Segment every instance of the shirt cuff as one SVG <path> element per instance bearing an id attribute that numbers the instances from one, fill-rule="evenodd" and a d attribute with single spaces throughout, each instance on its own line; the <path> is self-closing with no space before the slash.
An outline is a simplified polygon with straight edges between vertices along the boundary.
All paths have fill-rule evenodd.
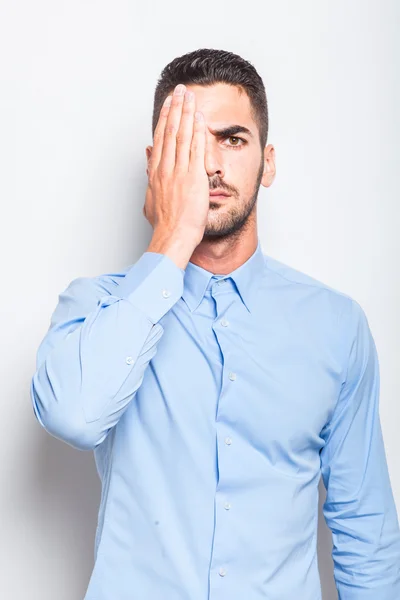
<path id="1" fill-rule="evenodd" d="M 184 286 L 183 283 L 185 271 L 179 267 L 170 257 L 162 253 L 150 252 L 145 252 L 134 265 L 130 267 L 122 281 L 112 295 L 126 299 L 132 304 L 146 314 L 152 323 L 156 324 L 172 307 L 182 296 Z"/>

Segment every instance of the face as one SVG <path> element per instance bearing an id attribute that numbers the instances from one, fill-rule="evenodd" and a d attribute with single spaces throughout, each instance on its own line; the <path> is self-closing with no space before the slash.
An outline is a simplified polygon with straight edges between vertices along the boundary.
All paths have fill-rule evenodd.
<path id="1" fill-rule="evenodd" d="M 209 178 L 210 194 L 218 190 L 229 196 L 210 196 L 210 201 L 208 219 L 203 238 L 220 238 L 235 235 L 253 219 L 255 222 L 256 203 L 259 188 L 261 184 L 267 187 L 272 184 L 275 173 L 275 163 L 274 148 L 270 145 L 261 150 L 258 126 L 253 119 L 250 101 L 246 93 L 233 86 L 219 83 L 212 86 L 188 85 L 187 88 L 195 93 L 196 108 L 204 114 L 206 125 L 206 144 L 205 167 Z"/>

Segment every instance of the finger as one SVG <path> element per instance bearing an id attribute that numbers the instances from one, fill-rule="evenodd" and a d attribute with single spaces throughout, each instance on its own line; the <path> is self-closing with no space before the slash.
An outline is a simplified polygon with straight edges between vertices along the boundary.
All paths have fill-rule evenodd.
<path id="1" fill-rule="evenodd" d="M 164 131 L 164 137 L 162 151 L 159 166 L 162 172 L 172 172 L 175 166 L 176 150 L 176 137 L 179 127 L 181 118 L 184 95 L 186 89 L 183 84 L 179 84 L 175 89 L 172 97 L 172 101 Z"/>
<path id="2" fill-rule="evenodd" d="M 186 91 L 183 104 L 180 124 L 176 139 L 176 157 L 175 170 L 181 172 L 187 172 L 188 170 L 190 158 L 190 152 L 193 134 L 193 126 L 195 107 L 195 100 L 194 93 L 190 91 Z"/>
<path id="3" fill-rule="evenodd" d="M 206 144 L 205 127 L 205 122 L 204 115 L 198 111 L 195 114 L 193 129 L 193 135 L 192 139 L 190 157 L 189 170 L 200 169 L 205 169 L 205 148 Z"/>
<path id="4" fill-rule="evenodd" d="M 149 168 L 151 171 L 156 169 L 160 161 L 162 150 L 163 145 L 164 133 L 165 128 L 172 98 L 172 94 L 166 97 L 166 98 L 161 109 L 157 125 L 154 134 L 153 144 L 153 148 L 149 162 Z"/>

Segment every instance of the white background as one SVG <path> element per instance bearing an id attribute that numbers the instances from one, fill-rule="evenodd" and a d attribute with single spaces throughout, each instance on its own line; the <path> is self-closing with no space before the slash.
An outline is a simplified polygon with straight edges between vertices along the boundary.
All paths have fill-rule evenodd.
<path id="1" fill-rule="evenodd" d="M 215 2 L 137 2 L 125 0 L 2 0 L 0 8 L 1 105 L 0 120 L 1 391 L 0 480 L 0 597 L 12 600 L 80 600 L 84 596 L 93 564 L 93 547 L 100 488 L 91 452 L 78 451 L 48 435 L 34 419 L 28 390 L 34 370 L 36 350 L 46 331 L 59 294 L 74 277 L 98 275 L 133 263 L 147 247 L 152 229 L 142 215 L 146 180 L 144 147 L 151 142 L 151 119 L 154 89 L 161 70 L 174 57 L 198 48 L 211 47 L 234 51 L 253 63 L 265 82 L 270 112 L 269 142 L 275 145 L 278 176 L 270 189 L 261 188 L 258 202 L 259 234 L 266 253 L 354 297 L 364 307 L 377 345 L 381 364 L 381 416 L 390 473 L 397 506 L 400 511 L 400 478 L 398 440 L 400 381 L 398 376 L 400 327 L 399 246 L 399 40 L 400 4 L 395 0 L 278 1 Z M 332 577 L 331 538 L 320 512 L 319 555 L 324 600 L 337 599 Z M 325 493 L 321 483 L 321 504 Z"/>

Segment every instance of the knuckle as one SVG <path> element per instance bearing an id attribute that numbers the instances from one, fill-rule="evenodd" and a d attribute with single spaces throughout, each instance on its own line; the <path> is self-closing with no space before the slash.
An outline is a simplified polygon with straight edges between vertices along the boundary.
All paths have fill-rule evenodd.
<path id="1" fill-rule="evenodd" d="M 183 162 L 177 162 L 175 166 L 175 171 L 174 169 L 175 177 L 176 181 L 179 183 L 181 179 L 187 171 L 187 165 L 182 163 Z"/>
<path id="2" fill-rule="evenodd" d="M 165 131 L 166 135 L 171 137 L 172 136 L 176 134 L 176 126 L 173 124 L 168 124 Z"/>
<path id="3" fill-rule="evenodd" d="M 176 138 L 178 144 L 180 144 L 180 145 L 186 141 L 187 137 L 187 136 L 184 131 L 178 131 Z"/>
<path id="4" fill-rule="evenodd" d="M 186 116 L 186 117 L 190 116 L 192 112 L 192 108 L 188 105 L 184 105 L 182 110 L 182 114 Z"/>
<path id="5" fill-rule="evenodd" d="M 160 164 L 158 171 L 158 174 L 161 181 L 165 179 L 169 173 L 168 169 L 164 164 Z"/>
<path id="6" fill-rule="evenodd" d="M 184 97 L 183 95 L 179 95 L 173 94 L 172 99 L 172 105 L 174 106 L 178 106 L 182 104 L 183 102 Z"/>

